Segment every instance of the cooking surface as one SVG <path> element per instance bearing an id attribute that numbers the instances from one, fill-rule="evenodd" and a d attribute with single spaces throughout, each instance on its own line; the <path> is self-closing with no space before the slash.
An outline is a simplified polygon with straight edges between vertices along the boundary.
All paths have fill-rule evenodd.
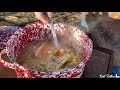
<path id="1" fill-rule="evenodd" d="M 107 74 L 111 75 L 112 66 L 113 54 L 112 52 L 108 51 L 108 53 L 107 53 L 103 51 L 97 50 L 100 48 L 95 48 L 97 49 L 93 49 L 93 51 L 92 55 L 90 59 L 87 63 L 85 68 L 84 71 L 83 77 L 86 78 L 99 78 L 101 74 L 102 75 L 107 75 Z"/>

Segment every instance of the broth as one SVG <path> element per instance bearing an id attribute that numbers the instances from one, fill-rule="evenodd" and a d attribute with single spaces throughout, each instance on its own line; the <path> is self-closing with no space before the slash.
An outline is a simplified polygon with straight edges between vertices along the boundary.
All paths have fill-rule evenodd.
<path id="1" fill-rule="evenodd" d="M 46 72 L 61 71 L 66 70 L 73 67 L 77 65 L 81 62 L 83 61 L 83 54 L 81 53 L 77 53 L 73 48 L 66 44 L 67 43 L 61 42 L 63 41 L 59 39 L 59 43 L 61 48 L 60 50 L 61 54 L 60 56 L 55 56 L 50 52 L 53 50 L 55 50 L 54 44 L 52 39 L 48 39 L 50 40 L 40 40 L 33 43 L 24 48 L 21 52 L 18 58 L 17 57 L 17 62 L 21 65 L 27 68 L 34 70 Z"/>

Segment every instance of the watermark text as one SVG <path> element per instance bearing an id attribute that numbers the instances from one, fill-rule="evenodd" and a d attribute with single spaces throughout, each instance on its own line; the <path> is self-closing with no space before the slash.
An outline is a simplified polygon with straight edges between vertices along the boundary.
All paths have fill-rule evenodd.
<path id="1" fill-rule="evenodd" d="M 104 75 L 100 74 L 100 76 L 99 74 L 100 78 L 120 78 L 120 76 L 116 74 L 117 75 L 112 76 L 114 75 L 110 75 L 108 74 Z"/>

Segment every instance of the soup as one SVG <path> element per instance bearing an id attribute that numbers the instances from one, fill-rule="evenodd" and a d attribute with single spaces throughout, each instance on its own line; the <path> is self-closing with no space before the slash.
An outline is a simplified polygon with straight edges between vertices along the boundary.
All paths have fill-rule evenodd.
<path id="1" fill-rule="evenodd" d="M 54 55 L 55 48 L 54 43 L 52 39 L 48 39 L 50 40 L 40 40 L 33 43 L 23 49 L 20 54 L 18 58 L 17 57 L 17 62 L 21 65 L 25 67 L 30 69 L 44 72 L 48 72 L 61 71 L 66 70 L 73 67 L 77 65 L 81 62 L 83 61 L 83 54 L 81 53 L 77 53 L 72 47 L 67 44 L 67 43 L 61 41 L 63 40 L 59 39 L 60 48 L 62 48 L 58 51 L 60 52 L 55 53 L 58 55 Z"/>

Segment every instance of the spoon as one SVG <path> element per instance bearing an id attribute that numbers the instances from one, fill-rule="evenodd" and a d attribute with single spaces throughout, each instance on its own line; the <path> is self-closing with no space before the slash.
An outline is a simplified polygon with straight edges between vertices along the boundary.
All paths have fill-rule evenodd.
<path id="1" fill-rule="evenodd" d="M 87 24 L 84 12 L 82 12 L 82 19 L 81 24 L 84 28 L 87 33 L 89 28 L 88 25 L 89 24 Z"/>
<path id="2" fill-rule="evenodd" d="M 56 48 L 57 49 L 52 51 L 52 53 L 55 53 L 52 55 L 57 55 L 58 51 L 60 54 L 60 50 L 59 52 L 60 48 L 57 37 L 56 32 L 56 30 L 54 28 L 54 23 L 52 18 L 48 19 L 50 20 L 51 30 L 53 35 L 54 43 Z M 57 52 L 55 51 L 57 50 Z"/>

